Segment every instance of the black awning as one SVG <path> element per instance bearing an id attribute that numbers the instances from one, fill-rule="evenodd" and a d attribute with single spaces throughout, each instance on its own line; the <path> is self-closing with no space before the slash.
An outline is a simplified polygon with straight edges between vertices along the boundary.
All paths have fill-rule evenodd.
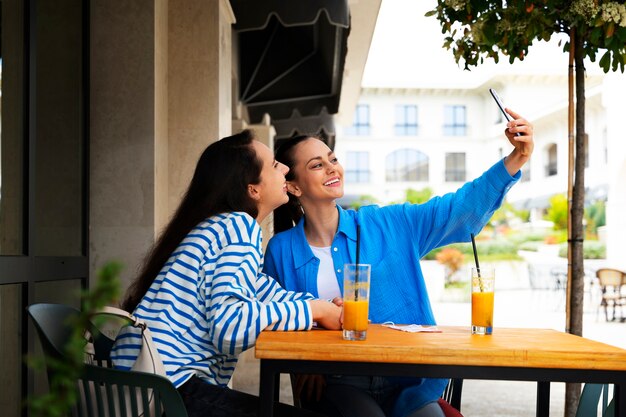
<path id="1" fill-rule="evenodd" d="M 237 20 L 233 28 L 239 32 L 264 29 L 268 24 L 271 17 L 275 17 L 284 27 L 308 25 L 314 25 L 324 13 L 328 21 L 334 25 L 345 28 L 349 28 L 349 11 L 346 0 L 307 0 L 303 1 L 283 0 L 231 0 L 230 3 Z"/>
<path id="2" fill-rule="evenodd" d="M 331 148 L 334 146 L 335 128 L 333 116 L 324 109 L 318 115 L 304 116 L 300 115 L 299 110 L 294 110 L 291 116 L 287 119 L 277 119 L 272 122 L 276 131 L 276 139 L 279 140 L 289 138 L 297 135 L 308 134 L 318 134 L 324 138 L 332 138 L 333 140 L 327 143 Z"/>
<path id="3" fill-rule="evenodd" d="M 239 56 L 239 97 L 247 111 L 247 118 L 250 123 L 259 123 L 267 112 L 273 121 L 291 118 L 295 109 L 303 117 L 319 115 L 325 110 L 329 114 L 336 114 L 338 110 L 349 29 L 349 10 L 346 0 L 289 1 L 271 0 L 230 0 L 237 20 L 235 28 L 238 32 Z"/>

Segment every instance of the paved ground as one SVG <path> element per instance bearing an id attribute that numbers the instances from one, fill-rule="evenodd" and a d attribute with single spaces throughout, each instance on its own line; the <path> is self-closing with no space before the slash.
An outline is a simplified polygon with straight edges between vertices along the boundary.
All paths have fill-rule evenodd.
<path id="1" fill-rule="evenodd" d="M 496 268 L 497 277 L 494 320 L 494 327 L 508 327 L 551 328 L 562 331 L 565 326 L 564 291 L 551 289 L 530 289 L 527 275 L 509 272 L 506 266 Z M 465 417 L 530 417 L 535 415 L 536 384 L 531 382 L 465 380 L 463 388 L 462 410 Z M 595 287 L 585 297 L 585 307 L 583 335 L 588 338 L 626 349 L 626 322 L 605 322 L 603 311 L 598 309 L 599 295 Z M 468 302 L 448 302 L 444 293 L 440 301 L 433 302 L 433 306 L 438 323 L 442 325 L 468 325 L 471 308 Z M 249 351 L 242 358 L 237 368 L 233 382 L 233 388 L 252 393 L 258 393 L 258 363 L 253 356 L 253 352 Z M 554 382 L 551 386 L 551 416 L 563 416 L 564 398 L 564 384 Z M 555 263 L 562 265 L 564 261 L 547 255 L 535 254 L 528 254 L 529 260 L 545 275 Z M 291 402 L 291 394 L 287 376 L 282 376 L 281 402 Z M 512 270 L 520 271 L 520 267 Z M 600 266 L 591 264 L 586 266 Z"/>

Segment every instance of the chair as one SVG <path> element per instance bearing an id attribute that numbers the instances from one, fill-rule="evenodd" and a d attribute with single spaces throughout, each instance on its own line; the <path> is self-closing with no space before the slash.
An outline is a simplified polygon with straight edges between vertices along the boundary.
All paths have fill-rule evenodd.
<path id="1" fill-rule="evenodd" d="M 451 379 L 446 387 L 442 396 L 442 398 L 457 410 L 461 412 L 461 400 L 463 383 L 463 379 Z"/>
<path id="2" fill-rule="evenodd" d="M 590 417 L 598 415 L 598 406 L 600 401 L 600 397 L 602 394 L 602 404 L 601 408 L 602 412 L 601 417 L 614 417 L 615 414 L 613 401 L 608 402 L 608 384 L 597 384 L 587 383 L 584 387 L 580 398 L 575 417 Z"/>
<path id="3" fill-rule="evenodd" d="M 622 307 L 626 301 L 626 294 L 622 292 L 622 286 L 626 285 L 626 273 L 620 270 L 609 268 L 601 268 L 596 271 L 596 275 L 598 279 L 602 296 L 600 306 L 604 308 L 606 322 L 609 321 L 608 312 L 609 303 L 613 308 L 613 316 L 611 320 L 616 320 L 616 310 L 618 306 L 622 309 Z M 621 310 L 621 319 L 624 320 L 623 310 Z"/>
<path id="4" fill-rule="evenodd" d="M 168 379 L 158 375 L 140 372 L 118 370 L 103 366 L 85 364 L 81 379 L 77 381 L 77 388 L 80 393 L 77 404 L 72 411 L 72 416 L 85 417 L 122 417 L 140 415 L 145 410 L 144 416 L 158 417 L 164 413 L 168 417 L 187 417 L 187 413 L 180 394 Z M 60 360 L 64 358 L 64 347 L 72 332 L 67 320 L 81 313 L 72 307 L 58 304 L 33 304 L 26 309 L 34 324 L 46 356 Z M 94 328 L 90 330 L 94 336 L 95 358 L 98 364 L 108 364 L 108 357 L 113 341 Z M 136 405 L 135 396 L 131 396 L 130 404 L 126 404 L 124 392 L 140 393 L 143 404 Z M 147 406 L 148 398 L 153 393 L 156 397 L 154 414 L 150 413 Z M 48 366 L 48 375 L 52 378 L 54 371 Z"/>

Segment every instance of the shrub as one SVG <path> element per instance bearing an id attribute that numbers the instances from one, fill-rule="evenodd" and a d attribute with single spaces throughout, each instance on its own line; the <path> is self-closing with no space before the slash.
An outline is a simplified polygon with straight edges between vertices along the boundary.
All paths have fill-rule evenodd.
<path id="1" fill-rule="evenodd" d="M 464 255 L 458 249 L 449 247 L 441 250 L 436 256 L 437 261 L 444 265 L 446 268 L 446 282 L 452 281 L 451 280 L 452 275 L 460 269 L 464 262 Z"/>
<path id="2" fill-rule="evenodd" d="M 606 259 L 606 249 L 605 245 L 601 242 L 597 241 L 585 241 L 583 244 L 583 259 Z M 568 250 L 567 243 L 562 243 L 559 248 L 559 257 L 567 257 L 567 252 Z"/>
<path id="3" fill-rule="evenodd" d="M 556 194 L 550 198 L 550 207 L 547 212 L 546 219 L 552 221 L 554 225 L 555 230 L 563 229 L 567 228 L 568 215 L 567 204 L 568 206 L 567 197 L 563 194 Z"/>
<path id="4" fill-rule="evenodd" d="M 523 242 L 518 246 L 519 250 L 529 251 L 538 252 L 539 242 L 533 241 L 525 241 L 527 242 Z"/>
<path id="5" fill-rule="evenodd" d="M 517 252 L 517 245 L 504 239 L 495 239 L 493 240 L 481 240 L 477 242 L 477 250 L 479 258 L 488 257 L 493 257 L 500 260 L 509 259 L 519 259 Z M 459 243 L 449 245 L 443 248 L 438 248 L 425 255 L 422 259 L 429 260 L 434 260 L 439 252 L 447 248 L 453 248 L 458 250 L 463 254 L 473 259 L 473 252 L 471 243 Z"/>
<path id="6" fill-rule="evenodd" d="M 540 232 L 535 231 L 531 232 L 522 232 L 511 234 L 507 237 L 508 240 L 517 245 L 520 245 L 526 242 L 543 242 L 546 237 L 546 232 Z"/>
<path id="7" fill-rule="evenodd" d="M 410 188 L 406 190 L 405 197 L 406 201 L 415 204 L 421 204 L 426 202 L 430 200 L 433 196 L 433 192 L 431 188 L 427 187 L 420 190 L 416 190 Z"/>

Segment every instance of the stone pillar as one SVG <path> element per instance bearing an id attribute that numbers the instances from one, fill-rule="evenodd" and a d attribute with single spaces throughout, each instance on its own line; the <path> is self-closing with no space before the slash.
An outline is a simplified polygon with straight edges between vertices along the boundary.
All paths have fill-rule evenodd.
<path id="1" fill-rule="evenodd" d="M 606 111 L 608 162 L 608 177 L 609 190 L 606 207 L 607 235 L 607 265 L 626 269 L 626 263 L 624 239 L 626 235 L 626 194 L 626 183 L 624 179 L 626 175 L 626 145 L 623 132 L 623 99 L 626 95 L 626 80 L 621 73 L 611 73 L 606 76 L 603 94 L 603 103 Z"/>
<path id="2" fill-rule="evenodd" d="M 231 135 L 231 125 L 232 103 L 231 95 L 232 57 L 232 24 L 236 21 L 228 0 L 207 1 L 203 0 L 169 0 L 169 7 L 169 164 L 169 214 L 175 210 L 190 181 L 199 156 L 209 144 L 223 137 Z"/>
<path id="3" fill-rule="evenodd" d="M 91 78 L 90 207 L 90 275 L 107 260 L 118 259 L 125 265 L 122 277 L 125 287 L 136 274 L 144 257 L 178 205 L 187 187 L 200 154 L 212 142 L 231 133 L 232 24 L 235 18 L 228 0 L 93 0 L 91 10 Z"/>
<path id="4" fill-rule="evenodd" d="M 167 93 L 165 78 L 167 70 L 163 57 L 167 36 L 167 0 L 95 0 L 91 2 L 90 111 L 90 242 L 89 246 L 90 276 L 106 261 L 116 259 L 124 264 L 122 278 L 126 283 L 136 275 L 138 265 L 154 240 L 158 201 L 157 188 L 157 157 L 163 158 L 162 150 L 158 149 L 167 128 L 167 108 L 164 104 Z"/>

